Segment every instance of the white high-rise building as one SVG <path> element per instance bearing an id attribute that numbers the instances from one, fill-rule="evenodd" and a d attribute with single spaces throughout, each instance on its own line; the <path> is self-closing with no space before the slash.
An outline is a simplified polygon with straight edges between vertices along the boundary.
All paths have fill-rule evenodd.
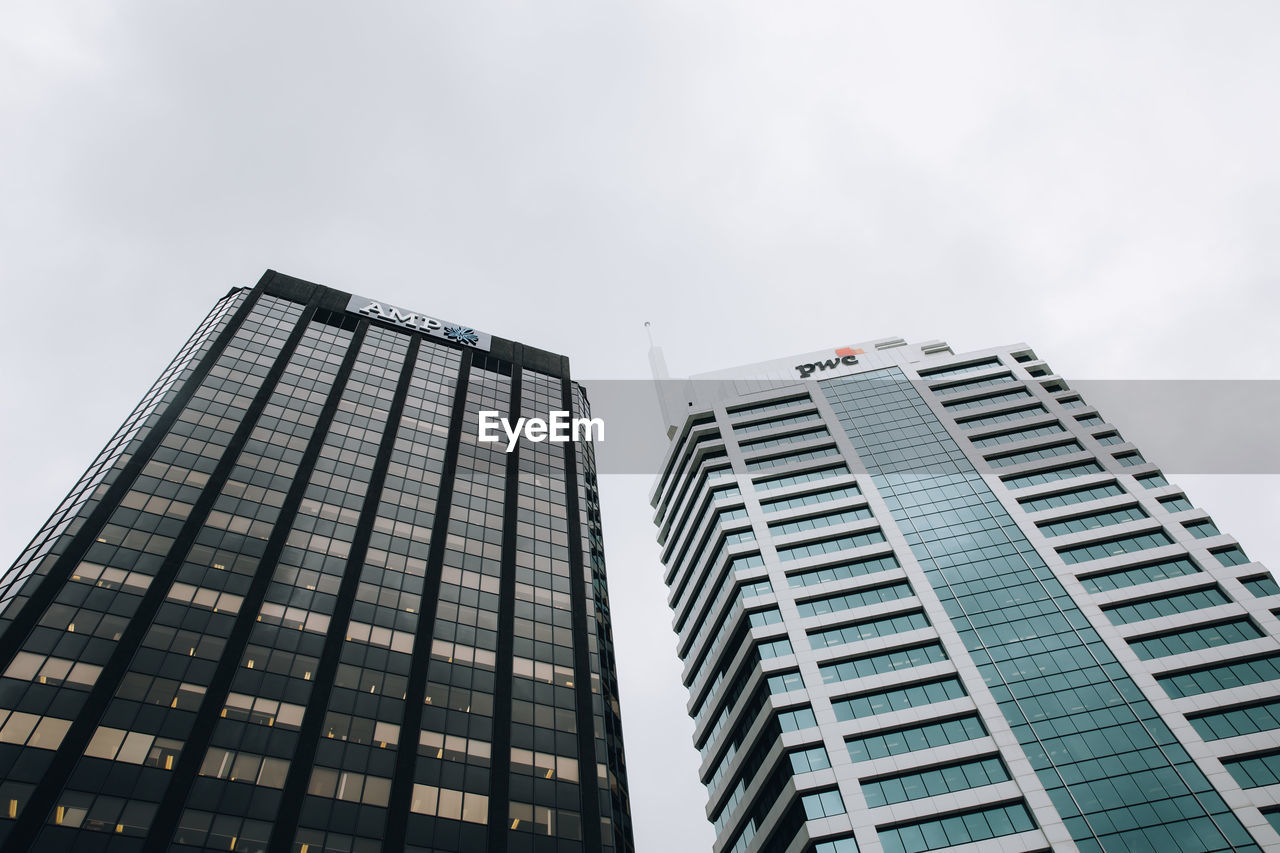
<path id="1" fill-rule="evenodd" d="M 671 444 L 652 494 L 671 604 L 718 853 L 818 853 L 952 851 L 1280 851 L 1280 619 L 1280 587 L 1096 410 L 1023 344 L 955 355 L 947 345 L 887 339 L 659 385 Z"/>

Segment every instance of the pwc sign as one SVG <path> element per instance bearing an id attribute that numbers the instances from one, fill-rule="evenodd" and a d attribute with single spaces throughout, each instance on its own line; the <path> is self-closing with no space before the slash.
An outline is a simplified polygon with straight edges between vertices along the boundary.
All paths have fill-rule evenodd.
<path id="1" fill-rule="evenodd" d="M 794 366 L 801 378 L 808 378 L 815 372 L 838 368 L 843 365 L 854 365 L 858 363 L 857 355 L 863 354 L 865 350 L 846 347 L 833 351 L 837 358 L 828 359 Z"/>

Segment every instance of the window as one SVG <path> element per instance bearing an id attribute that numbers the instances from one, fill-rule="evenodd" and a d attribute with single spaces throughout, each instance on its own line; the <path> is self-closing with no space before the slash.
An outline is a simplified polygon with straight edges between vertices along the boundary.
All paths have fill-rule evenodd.
<path id="1" fill-rule="evenodd" d="M 931 818 L 897 825 L 880 830 L 879 837 L 885 853 L 914 853 L 974 842 L 978 842 L 1035 829 L 1036 825 L 1027 807 L 1020 801 L 1015 803 L 984 808 L 973 811 Z"/>
<path id="2" fill-rule="evenodd" d="M 1178 698 L 1274 680 L 1280 677 L 1280 654 L 1271 654 L 1255 658 L 1194 669 L 1167 675 L 1160 675 L 1155 678 L 1172 698 Z"/>
<path id="3" fill-rule="evenodd" d="M 1138 465 L 1145 464 L 1146 461 L 1138 451 L 1132 451 L 1126 453 L 1114 455 L 1114 458 L 1124 467 L 1133 467 Z"/>
<path id="4" fill-rule="evenodd" d="M 940 702 L 963 697 L 967 695 L 960 681 L 955 676 L 886 690 L 866 693 L 831 702 L 837 720 L 842 721 Z"/>
<path id="5" fill-rule="evenodd" d="M 415 813 L 436 816 L 473 823 L 483 824 L 487 822 L 488 797 L 484 795 L 464 792 L 458 790 L 421 784 L 414 784 L 410 806 L 410 810 Z"/>
<path id="6" fill-rule="evenodd" d="M 1048 413 L 1042 404 L 1035 404 L 987 416 L 980 416 L 956 419 L 957 424 L 964 429 L 974 429 L 995 424 L 1016 421 Z"/>
<path id="7" fill-rule="evenodd" d="M 844 487 L 811 493 L 794 497 L 761 502 L 762 510 L 766 513 L 770 513 L 854 497 L 860 495 L 860 490 L 856 484 L 850 484 Z"/>
<path id="8" fill-rule="evenodd" d="M 766 660 L 792 654 L 793 650 L 791 645 L 788 639 L 784 638 L 767 642 L 761 642 L 759 646 L 759 652 L 761 659 Z"/>
<path id="9" fill-rule="evenodd" d="M 975 380 L 964 381 L 947 384 L 937 384 L 929 387 L 937 395 L 942 396 L 961 393 L 995 385 L 1001 385 L 1009 382 L 1014 378 L 1009 371 L 989 377 Z"/>
<path id="10" fill-rule="evenodd" d="M 1239 758 L 1223 759 L 1223 765 L 1242 788 L 1262 787 L 1280 783 L 1280 753 L 1272 752 L 1266 754 L 1246 756 Z"/>
<path id="11" fill-rule="evenodd" d="M 831 538 L 777 549 L 780 560 L 785 562 L 799 560 L 808 557 L 852 549 L 885 542 L 885 537 L 878 528 L 870 531 Z"/>
<path id="12" fill-rule="evenodd" d="M 765 430 L 786 426 L 813 423 L 821 423 L 822 419 L 816 412 L 806 413 L 806 414 L 780 418 L 742 425 L 735 427 L 735 432 L 739 434 L 748 434 Z"/>
<path id="13" fill-rule="evenodd" d="M 728 412 L 731 418 L 738 418 L 782 409 L 797 406 L 811 401 L 807 394 L 781 400 L 734 408 Z"/>
<path id="14" fill-rule="evenodd" d="M 817 725 L 812 709 L 807 705 L 778 713 L 778 719 L 782 731 L 787 732 L 800 730 L 813 727 Z"/>
<path id="15" fill-rule="evenodd" d="M 987 731 L 977 715 L 971 714 L 963 717 L 884 731 L 849 739 L 846 744 L 851 760 L 857 762 L 934 748 L 963 742 L 987 736 Z"/>
<path id="16" fill-rule="evenodd" d="M 1019 386 L 1007 391 L 991 394 L 978 398 L 944 403 L 944 408 L 952 412 L 957 412 L 994 405 L 1000 403 L 1010 402 L 1031 397 L 1031 393 L 1023 387 Z"/>
<path id="17" fill-rule="evenodd" d="M 1114 624 L 1127 624 L 1229 603 L 1230 599 L 1216 586 L 1204 588 L 1105 607 L 1103 611 Z"/>
<path id="18" fill-rule="evenodd" d="M 861 520 L 868 520 L 872 518 L 871 510 L 865 506 L 859 506 L 842 511 L 790 521 L 773 523 L 769 527 L 770 533 L 775 536 L 780 536 L 849 523 Z"/>
<path id="19" fill-rule="evenodd" d="M 982 448 L 1017 442 L 1033 438 L 1062 433 L 1066 431 L 1059 422 L 1055 421 L 1051 423 L 1038 426 L 975 437 L 970 439 L 975 447 Z"/>
<path id="20" fill-rule="evenodd" d="M 830 768 L 831 764 L 824 748 L 820 745 L 790 753 L 789 757 L 794 773 L 799 774 Z"/>
<path id="21" fill-rule="evenodd" d="M 1082 562 L 1106 558 L 1171 544 L 1173 540 L 1161 529 L 1149 532 L 1076 546 L 1058 549 L 1059 556 L 1068 564 L 1077 564 Z"/>
<path id="22" fill-rule="evenodd" d="M 1232 547 L 1211 551 L 1213 555 L 1222 565 L 1227 567 L 1248 564 L 1249 560 L 1238 546 L 1232 546 Z"/>
<path id="23" fill-rule="evenodd" d="M 915 647 L 876 654 L 820 666 L 819 671 L 824 683 L 843 681 L 940 662 L 947 660 L 946 654 L 939 643 L 931 643 Z"/>
<path id="24" fill-rule="evenodd" d="M 804 689 L 805 686 L 802 677 L 798 671 L 791 671 L 770 676 L 767 681 L 770 694 L 775 695 Z"/>
<path id="25" fill-rule="evenodd" d="M 744 454 L 773 447 L 806 442 L 831 436 L 826 426 L 818 428 L 777 437 L 759 439 L 747 442 L 741 442 L 740 446 Z"/>
<path id="26" fill-rule="evenodd" d="M 1256 597 L 1263 597 L 1280 594 L 1280 584 L 1270 575 L 1263 574 L 1241 579 L 1241 582 L 1248 591 Z"/>
<path id="27" fill-rule="evenodd" d="M 797 603 L 798 611 L 801 617 L 809 617 L 862 607 L 912 597 L 914 593 L 909 583 L 903 581 L 849 593 L 804 601 Z"/>
<path id="28" fill-rule="evenodd" d="M 755 480 L 752 487 L 758 490 L 772 490 L 849 474 L 848 468 L 842 464 L 832 466 L 828 466 L 792 475 L 785 475 Z"/>
<path id="29" fill-rule="evenodd" d="M 801 801 L 807 820 L 812 820 L 845 814 L 845 806 L 837 788 L 829 790 L 802 795 Z"/>
<path id="30" fill-rule="evenodd" d="M 1043 522 L 1038 525 L 1046 537 L 1054 537 L 1147 518 L 1147 514 L 1138 506 L 1133 506 L 1098 512 L 1058 521 Z"/>
<path id="31" fill-rule="evenodd" d="M 1115 482 L 1047 495 L 1041 497 L 1022 499 L 1020 503 L 1026 512 L 1037 512 L 1049 509 L 1111 497 L 1117 497 L 1125 494 L 1124 490 Z"/>
<path id="32" fill-rule="evenodd" d="M 1180 654 L 1259 638 L 1265 635 L 1247 617 L 1208 626 L 1200 626 L 1150 637 L 1128 640 L 1138 658 L 1144 660 Z"/>
<path id="33" fill-rule="evenodd" d="M 1219 710 L 1195 716 L 1188 716 L 1189 721 L 1204 740 L 1214 740 L 1280 729 L 1280 700 L 1270 700 L 1258 704 Z"/>
<path id="34" fill-rule="evenodd" d="M 834 447 L 824 447 L 815 450 L 750 460 L 745 463 L 746 471 L 754 472 L 792 464 L 826 458 L 839 455 L 839 451 Z"/>
<path id="35" fill-rule="evenodd" d="M 795 573 L 788 576 L 788 581 L 791 586 L 808 586 L 870 574 L 877 572 L 900 568 L 899 563 L 892 554 L 888 554 L 831 566 L 826 566 Z"/>
<path id="36" fill-rule="evenodd" d="M 861 787 L 868 804 L 872 808 L 974 788 L 1007 781 L 1011 778 L 998 756 L 988 756 L 941 766 L 862 781 Z"/>
<path id="37" fill-rule="evenodd" d="M 1082 463 L 1005 478 L 1003 482 L 1009 489 L 1018 489 L 1091 474 L 1102 473 L 1103 469 L 1095 460 Z"/>
<path id="38" fill-rule="evenodd" d="M 933 380 L 956 376 L 1000 366 L 1000 360 L 994 356 L 980 360 L 952 366 L 920 370 L 919 374 L 923 379 Z"/>
<path id="39" fill-rule="evenodd" d="M 1211 520 L 1205 519 L 1196 521 L 1184 523 L 1183 527 L 1197 539 L 1220 535 L 1220 532 Z"/>
<path id="40" fill-rule="evenodd" d="M 930 623 L 923 611 L 914 611 L 908 613 L 868 620 L 836 628 L 814 632 L 809 635 L 810 644 L 814 649 L 826 648 L 928 627 Z"/>
<path id="41" fill-rule="evenodd" d="M 1194 574 L 1200 571 L 1199 567 L 1188 558 L 1177 558 L 1139 566 L 1127 567 L 1079 578 L 1081 582 L 1088 591 L 1096 593 L 1176 577 Z"/>
<path id="42" fill-rule="evenodd" d="M 1079 452 L 1083 449 L 1075 440 L 1066 443 L 1019 452 L 985 457 L 986 461 L 993 467 L 1006 467 L 1023 463 L 1048 459 Z"/>
<path id="43" fill-rule="evenodd" d="M 753 628 L 764 627 L 775 624 L 779 624 L 782 620 L 780 613 L 777 607 L 773 607 L 753 612 L 748 614 L 748 619 L 749 625 Z"/>

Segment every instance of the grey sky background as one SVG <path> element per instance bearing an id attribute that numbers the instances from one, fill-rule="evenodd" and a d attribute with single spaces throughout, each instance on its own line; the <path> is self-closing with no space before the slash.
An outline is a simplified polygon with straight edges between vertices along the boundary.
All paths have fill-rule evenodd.
<path id="1" fill-rule="evenodd" d="M 0 5 L 0 278 L 6 298 L 0 437 L 0 555 L 11 561 L 217 297 L 234 285 L 252 285 L 267 267 L 569 354 L 582 380 L 645 377 L 648 319 L 677 376 L 889 335 L 949 341 L 957 351 L 1026 340 L 1066 378 L 1280 378 L 1275 335 L 1280 298 L 1280 109 L 1280 6 L 1270 2 L 704 3 L 136 3 L 17 2 Z M 609 476 L 602 485 L 633 810 L 640 850 L 705 850 L 711 844 L 646 499 L 649 477 Z M 1280 564 L 1280 479 L 1257 476 L 1178 478 L 1253 557 Z"/>

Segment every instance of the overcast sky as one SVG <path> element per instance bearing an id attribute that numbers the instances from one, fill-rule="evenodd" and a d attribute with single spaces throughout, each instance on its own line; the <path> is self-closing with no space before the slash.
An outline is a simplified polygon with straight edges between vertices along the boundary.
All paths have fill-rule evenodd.
<path id="1" fill-rule="evenodd" d="M 1276 333 L 1280 295 L 1280 108 L 1280 5 L 1270 2 L 753 3 L 749 2 L 327 3 L 43 3 L 0 5 L 0 275 L 9 307 L 3 338 L 0 555 L 11 561 L 218 296 L 271 268 L 568 354 L 582 380 L 644 377 L 649 320 L 676 376 L 890 335 L 949 341 L 957 351 L 1025 340 L 1069 378 L 1280 378 Z M 636 833 L 641 851 L 704 850 L 711 844 L 646 500 L 649 478 L 611 476 L 601 485 Z M 1180 481 L 1253 556 L 1280 566 L 1278 478 L 1197 476 Z"/>

